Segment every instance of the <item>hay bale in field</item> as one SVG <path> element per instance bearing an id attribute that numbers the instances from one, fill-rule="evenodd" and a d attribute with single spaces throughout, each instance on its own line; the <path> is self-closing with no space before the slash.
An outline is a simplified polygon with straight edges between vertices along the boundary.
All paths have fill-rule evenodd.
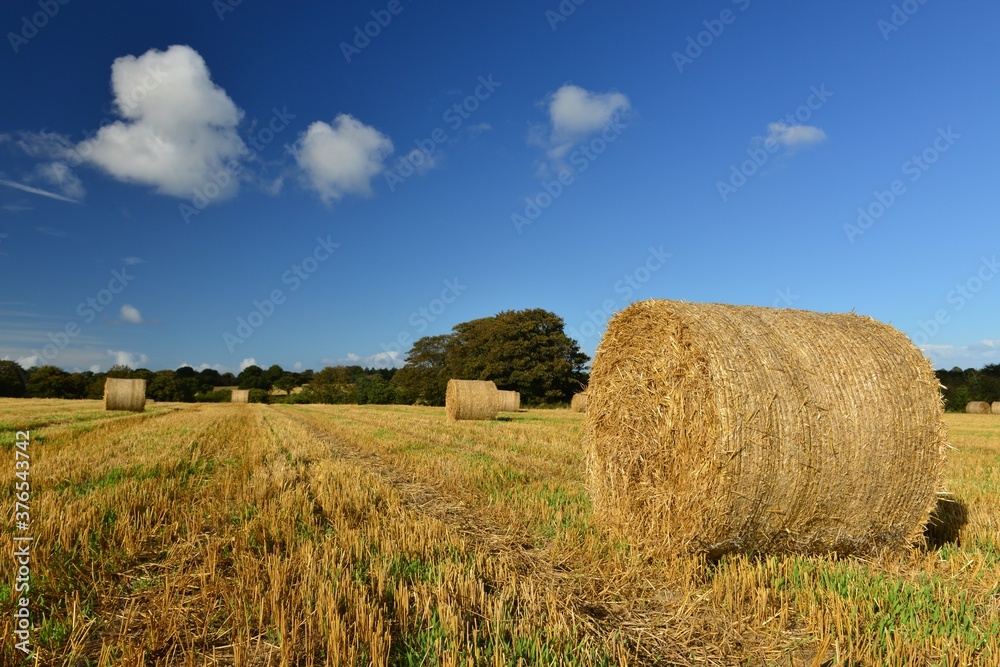
<path id="1" fill-rule="evenodd" d="M 967 403 L 965 411 L 969 414 L 990 414 L 991 410 L 991 406 L 989 403 L 982 401 L 975 401 Z"/>
<path id="2" fill-rule="evenodd" d="M 996 401 L 992 403 L 991 411 L 993 413 L 991 414 L 1000 415 L 1000 401 Z"/>
<path id="3" fill-rule="evenodd" d="M 231 403 L 249 403 L 249 396 L 250 390 L 237 390 L 231 390 Z"/>
<path id="4" fill-rule="evenodd" d="M 460 420 L 491 420 L 496 418 L 500 407 L 500 399 L 498 390 L 492 381 L 465 380 L 450 379 L 447 385 L 446 394 L 446 412 L 449 419 L 453 421 Z"/>
<path id="5" fill-rule="evenodd" d="M 518 391 L 498 390 L 499 396 L 499 412 L 516 412 L 520 410 L 520 395 Z"/>
<path id="6" fill-rule="evenodd" d="M 586 392 L 575 393 L 571 400 L 571 410 L 575 412 L 587 412 L 588 398 Z"/>
<path id="7" fill-rule="evenodd" d="M 105 383 L 104 396 L 105 410 L 120 410 L 136 412 L 144 412 L 145 402 L 146 380 L 140 379 L 107 378 Z"/>
<path id="8" fill-rule="evenodd" d="M 915 543 L 935 506 L 945 461 L 946 437 L 939 383 L 928 361 L 904 334 L 873 319 L 849 314 L 825 314 L 793 310 L 651 300 L 634 304 L 613 317 L 595 354 L 589 383 L 586 437 L 588 481 L 596 518 L 610 531 L 645 549 L 706 553 L 712 558 L 728 552 L 860 553 Z"/>

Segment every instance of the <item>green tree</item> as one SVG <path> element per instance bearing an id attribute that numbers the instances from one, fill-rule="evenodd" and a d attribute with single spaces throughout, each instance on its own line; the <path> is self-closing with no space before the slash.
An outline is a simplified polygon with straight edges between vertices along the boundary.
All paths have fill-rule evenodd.
<path id="1" fill-rule="evenodd" d="M 24 396 L 26 392 L 26 378 L 27 374 L 24 370 L 17 362 L 8 360 L 0 360 L 0 397 L 12 397 L 19 398 Z"/>
<path id="2" fill-rule="evenodd" d="M 238 387 L 241 389 L 261 389 L 269 392 L 271 388 L 271 382 L 265 377 L 263 369 L 255 365 L 251 365 L 242 371 L 238 377 Z"/>
<path id="3" fill-rule="evenodd" d="M 381 374 L 376 372 L 366 374 L 355 381 L 354 386 L 355 401 L 359 404 L 394 404 L 404 402 L 404 394 L 400 388 L 383 378 Z"/>
<path id="4" fill-rule="evenodd" d="M 445 404 L 446 387 L 450 376 L 447 361 L 447 353 L 451 335 L 439 335 L 437 336 L 423 337 L 415 342 L 406 357 L 406 364 L 393 375 L 392 382 L 400 388 L 410 400 L 418 404 L 441 406 Z"/>
<path id="5" fill-rule="evenodd" d="M 274 382 L 274 387 L 279 390 L 284 391 L 286 395 L 290 395 L 293 389 L 299 385 L 297 380 L 291 373 L 284 373 L 278 380 Z"/>
<path id="6" fill-rule="evenodd" d="M 54 366 L 44 366 L 32 370 L 26 383 L 26 396 L 33 398 L 53 398 L 78 399 L 86 396 L 87 387 L 85 378 L 80 374 L 70 374 Z"/>
<path id="7" fill-rule="evenodd" d="M 364 375 L 363 370 L 357 366 L 348 367 L 342 366 L 327 367 L 314 375 L 309 385 L 310 392 L 317 402 L 328 403 L 351 403 L 355 402 L 354 384 L 357 379 Z"/>
<path id="8" fill-rule="evenodd" d="M 519 391 L 526 404 L 567 401 L 586 384 L 588 377 L 586 370 L 589 357 L 581 352 L 577 342 L 565 335 L 563 318 L 541 308 L 518 311 L 504 311 L 492 317 L 475 320 L 457 325 L 449 349 L 449 366 L 458 378 L 493 380 L 500 389 Z"/>
<path id="9" fill-rule="evenodd" d="M 133 378 L 133 370 L 128 365 L 122 364 L 114 364 L 109 370 L 106 375 L 106 377 L 113 378 Z"/>
<path id="10" fill-rule="evenodd" d="M 274 364 L 265 371 L 264 371 L 263 375 L 272 386 L 282 377 L 285 373 L 280 365 Z"/>

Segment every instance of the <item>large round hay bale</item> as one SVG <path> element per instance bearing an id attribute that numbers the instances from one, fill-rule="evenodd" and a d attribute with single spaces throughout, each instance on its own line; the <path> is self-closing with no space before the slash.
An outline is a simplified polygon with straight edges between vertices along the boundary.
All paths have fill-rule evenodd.
<path id="1" fill-rule="evenodd" d="M 966 413 L 971 414 L 991 414 L 991 404 L 983 401 L 974 401 L 968 403 L 966 406 Z"/>
<path id="2" fill-rule="evenodd" d="M 231 390 L 231 403 L 249 403 L 249 396 L 250 390 L 240 390 Z"/>
<path id="3" fill-rule="evenodd" d="M 498 390 L 499 398 L 499 412 L 516 412 L 520 410 L 520 395 L 518 391 Z"/>
<path id="4" fill-rule="evenodd" d="M 571 410 L 575 412 L 586 412 L 587 410 L 588 401 L 587 394 L 584 392 L 574 394 L 571 400 Z"/>
<path id="5" fill-rule="evenodd" d="M 915 542 L 935 505 L 945 462 L 946 435 L 939 384 L 928 361 L 904 334 L 873 319 L 850 314 L 823 314 L 803 311 L 651 300 L 634 304 L 613 317 L 594 357 L 587 395 L 587 469 L 595 516 L 610 532 L 653 551 L 702 552 L 714 557 L 729 552 L 868 552 L 884 547 L 902 547 Z"/>
<path id="6" fill-rule="evenodd" d="M 993 401 L 991 408 L 992 414 L 999 415 L 1000 415 L 1000 401 L 995 401 L 994 403 Z"/>
<path id="7" fill-rule="evenodd" d="M 144 411 L 145 401 L 146 380 L 140 379 L 107 378 L 105 382 L 104 395 L 105 410 L 120 410 L 138 412 Z"/>
<path id="8" fill-rule="evenodd" d="M 465 380 L 450 379 L 447 385 L 446 394 L 446 410 L 449 420 L 491 420 L 496 418 L 499 411 L 500 403 L 499 393 L 493 381 Z"/>

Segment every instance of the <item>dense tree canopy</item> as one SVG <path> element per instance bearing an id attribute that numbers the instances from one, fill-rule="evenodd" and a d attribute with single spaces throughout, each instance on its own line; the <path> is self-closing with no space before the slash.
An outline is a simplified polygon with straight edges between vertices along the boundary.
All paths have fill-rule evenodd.
<path id="1" fill-rule="evenodd" d="M 539 308 L 519 311 L 505 311 L 493 316 L 455 325 L 451 334 L 422 338 L 416 342 L 407 357 L 407 365 L 396 374 L 394 381 L 405 389 L 416 400 L 434 405 L 443 405 L 447 382 L 449 378 L 491 380 L 501 389 L 519 391 L 524 405 L 567 401 L 585 386 L 588 378 L 586 366 L 590 358 L 580 350 L 577 342 L 565 335 L 563 319 L 552 313 Z"/>
<path id="2" fill-rule="evenodd" d="M 981 369 L 967 369 L 963 370 L 957 367 L 950 370 L 937 370 L 937 376 L 944 387 L 943 392 L 947 409 L 951 411 L 964 411 L 966 405 L 971 401 L 985 401 L 991 403 L 1000 400 L 1000 364 L 987 364 Z"/>
<path id="3" fill-rule="evenodd" d="M 0 397 L 22 397 L 25 395 L 26 385 L 25 379 L 27 374 L 17 362 L 6 360 L 0 360 Z"/>

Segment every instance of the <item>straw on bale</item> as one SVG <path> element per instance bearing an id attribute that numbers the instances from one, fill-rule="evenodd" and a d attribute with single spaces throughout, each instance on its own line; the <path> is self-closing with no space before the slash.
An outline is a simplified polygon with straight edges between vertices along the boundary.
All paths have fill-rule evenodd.
<path id="1" fill-rule="evenodd" d="M 992 407 L 991 408 L 992 414 L 999 415 L 1000 415 L 1000 401 L 996 401 L 992 403 Z"/>
<path id="2" fill-rule="evenodd" d="M 449 420 L 491 420 L 496 418 L 500 407 L 500 399 L 499 392 L 492 381 L 467 380 L 450 379 L 447 385 L 446 394 L 446 410 Z"/>
<path id="3" fill-rule="evenodd" d="M 231 403 L 249 403 L 249 390 L 231 390 Z"/>
<path id="4" fill-rule="evenodd" d="M 499 412 L 516 412 L 520 410 L 520 395 L 518 391 L 498 390 L 499 396 Z"/>
<path id="5" fill-rule="evenodd" d="M 974 401 L 968 403 L 966 407 L 966 413 L 973 414 L 991 414 L 991 404 L 983 401 Z"/>
<path id="6" fill-rule="evenodd" d="M 105 410 L 120 410 L 138 412 L 144 411 L 145 403 L 146 380 L 138 379 L 106 378 L 104 393 Z"/>
<path id="7" fill-rule="evenodd" d="M 586 412 L 587 410 L 588 401 L 587 394 L 584 392 L 574 394 L 571 401 L 571 410 L 575 412 Z"/>
<path id="8" fill-rule="evenodd" d="M 701 552 L 713 557 L 729 552 L 864 553 L 884 547 L 904 547 L 918 539 L 935 505 L 945 462 L 946 435 L 939 384 L 928 361 L 903 333 L 872 319 L 855 315 L 651 300 L 634 304 L 613 317 L 595 355 L 587 395 L 587 469 L 595 515 L 609 531 L 652 551 Z"/>

